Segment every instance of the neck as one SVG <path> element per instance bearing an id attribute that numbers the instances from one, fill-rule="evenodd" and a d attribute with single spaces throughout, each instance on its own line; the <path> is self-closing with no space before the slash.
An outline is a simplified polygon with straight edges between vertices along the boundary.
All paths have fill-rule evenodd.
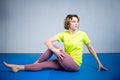
<path id="1" fill-rule="evenodd" d="M 70 34 L 72 34 L 72 35 L 78 32 L 78 30 L 69 30 Z"/>

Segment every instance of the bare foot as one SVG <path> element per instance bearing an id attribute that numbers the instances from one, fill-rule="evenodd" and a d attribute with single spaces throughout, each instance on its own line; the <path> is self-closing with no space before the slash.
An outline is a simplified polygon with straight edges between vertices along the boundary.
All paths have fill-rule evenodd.
<path id="1" fill-rule="evenodd" d="M 18 72 L 19 70 L 19 66 L 17 65 L 12 64 L 8 64 L 5 62 L 2 63 L 7 67 L 11 68 L 13 72 Z"/>

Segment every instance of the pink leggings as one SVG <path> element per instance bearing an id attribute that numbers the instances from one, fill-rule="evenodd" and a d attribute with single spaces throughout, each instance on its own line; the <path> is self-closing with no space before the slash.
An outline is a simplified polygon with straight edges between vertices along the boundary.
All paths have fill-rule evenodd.
<path id="1" fill-rule="evenodd" d="M 42 54 L 38 60 L 38 64 L 32 64 L 26 65 L 24 66 L 25 70 L 30 70 L 35 71 L 44 69 L 49 68 L 53 69 L 57 69 L 69 71 L 78 71 L 79 69 L 79 67 L 74 61 L 67 53 L 62 50 L 61 49 L 61 53 L 65 55 L 63 59 L 63 60 L 58 59 L 58 58 L 55 60 L 48 60 L 52 55 L 53 54 L 57 55 L 55 54 L 57 53 L 54 53 L 49 49 L 45 51 L 46 52 Z M 52 45 L 57 49 L 59 49 L 59 47 L 55 45 Z"/>

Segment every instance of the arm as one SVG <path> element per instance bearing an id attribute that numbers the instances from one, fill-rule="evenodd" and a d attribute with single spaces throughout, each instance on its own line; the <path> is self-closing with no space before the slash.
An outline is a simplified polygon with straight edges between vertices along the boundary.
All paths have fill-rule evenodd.
<path id="1" fill-rule="evenodd" d="M 58 49 L 54 48 L 53 44 L 52 46 L 52 42 L 57 41 L 57 38 L 56 37 L 53 37 L 49 38 L 49 39 L 45 41 L 46 46 L 55 53 L 57 57 L 61 60 L 63 60 L 64 55 L 61 53 L 60 52 L 61 49 Z"/>
<path id="2" fill-rule="evenodd" d="M 103 66 L 100 61 L 94 49 L 91 44 L 88 44 L 86 45 L 89 51 L 93 56 L 97 62 L 98 64 L 98 71 L 103 70 L 109 70 Z"/>
<path id="3" fill-rule="evenodd" d="M 60 52 L 58 51 L 57 50 L 57 49 L 53 47 L 52 42 L 57 41 L 56 37 L 52 37 L 48 39 L 45 41 L 46 46 L 51 50 L 54 52 Z"/>

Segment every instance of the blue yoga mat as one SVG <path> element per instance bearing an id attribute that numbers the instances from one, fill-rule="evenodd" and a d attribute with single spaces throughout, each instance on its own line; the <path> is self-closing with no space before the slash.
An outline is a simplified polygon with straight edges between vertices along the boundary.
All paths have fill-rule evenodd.
<path id="1" fill-rule="evenodd" d="M 48 69 L 43 70 L 39 71 L 22 71 L 15 73 L 14 73 L 8 68 L 3 65 L 3 61 L 6 61 L 7 63 L 18 64 L 24 65 L 25 64 L 31 64 L 37 60 L 41 55 L 42 54 L 22 54 L 18 53 L 20 54 L 0 54 L 0 80 L 120 80 L 120 75 L 119 77 L 120 72 L 119 67 L 120 69 L 120 55 L 119 53 L 113 54 L 115 53 L 98 54 L 98 56 L 100 59 L 103 65 L 109 69 L 108 71 L 102 71 L 98 72 L 97 69 L 97 64 L 92 55 L 90 54 L 83 54 L 83 63 L 78 72 L 70 72 L 58 70 Z M 56 57 L 54 56 L 50 59 L 54 59 Z"/>

